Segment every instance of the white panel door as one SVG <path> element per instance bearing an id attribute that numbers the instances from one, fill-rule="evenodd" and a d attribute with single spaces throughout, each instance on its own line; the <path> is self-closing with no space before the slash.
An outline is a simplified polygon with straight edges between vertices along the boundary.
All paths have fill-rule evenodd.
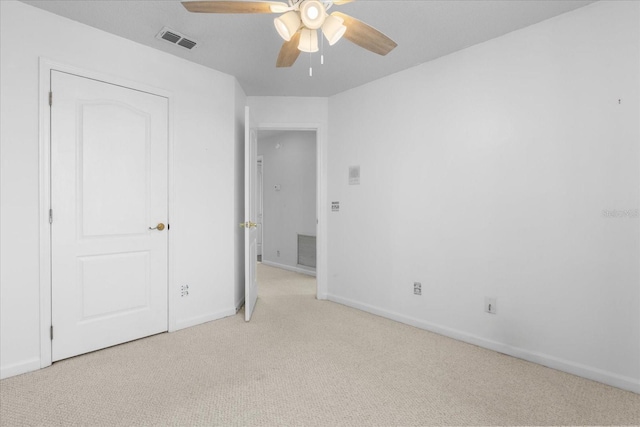
<path id="1" fill-rule="evenodd" d="M 257 261 L 257 236 L 256 181 L 257 151 L 257 130 L 251 125 L 249 107 L 245 107 L 245 222 L 243 225 L 245 226 L 245 320 L 250 321 L 257 299 L 258 293 L 258 289 L 256 273 Z"/>
<path id="2" fill-rule="evenodd" d="M 51 110 L 52 304 L 52 361 L 58 360 L 162 332 L 168 330 L 168 273 L 167 269 L 168 243 L 167 161 L 168 143 L 168 98 L 52 70 L 51 85 L 53 100 Z"/>

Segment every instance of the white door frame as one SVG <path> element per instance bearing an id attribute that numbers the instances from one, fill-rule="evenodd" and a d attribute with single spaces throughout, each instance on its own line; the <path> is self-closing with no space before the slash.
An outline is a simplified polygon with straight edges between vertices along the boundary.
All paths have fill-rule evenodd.
<path id="1" fill-rule="evenodd" d="M 258 211 L 260 214 L 260 220 L 259 225 L 260 227 L 258 231 L 260 238 L 260 247 L 261 251 L 260 255 L 263 256 L 264 242 L 263 224 L 264 222 L 264 205 L 263 201 L 264 195 L 263 187 L 264 177 L 263 173 L 264 169 L 264 155 L 257 155 L 257 163 L 260 164 L 261 170 L 262 168 L 260 181 L 258 185 L 256 185 L 256 189 L 260 197 L 257 198 L 258 201 L 257 206 Z"/>
<path id="2" fill-rule="evenodd" d="M 51 204 L 51 178 L 50 125 L 49 92 L 51 85 L 51 71 L 54 70 L 137 90 L 168 98 L 168 224 L 173 210 L 172 202 L 173 198 L 173 100 L 171 92 L 122 78 L 72 66 L 40 57 L 39 62 L 39 229 L 40 251 L 39 255 L 40 265 L 39 277 L 40 333 L 40 368 L 52 365 L 52 351 L 50 333 L 52 315 L 51 270 L 51 237 L 49 219 L 49 211 Z M 173 282 L 173 239 L 168 235 L 168 317 L 169 331 L 175 330 L 176 319 L 171 308 L 175 306 L 174 293 L 169 291 Z"/>
<path id="3" fill-rule="evenodd" d="M 321 123 L 259 123 L 257 125 L 257 131 L 266 130 L 299 131 L 315 131 L 316 135 L 316 215 L 317 219 L 316 238 L 316 281 L 317 285 L 316 294 L 316 298 L 322 300 L 326 300 L 328 292 L 327 271 L 327 215 L 327 196 L 326 191 L 327 187 L 325 182 L 327 174 L 327 149 L 324 136 L 325 129 Z"/>

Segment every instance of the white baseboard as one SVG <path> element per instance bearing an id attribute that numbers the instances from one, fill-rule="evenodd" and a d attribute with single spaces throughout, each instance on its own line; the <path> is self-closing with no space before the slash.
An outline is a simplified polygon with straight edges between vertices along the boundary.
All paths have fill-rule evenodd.
<path id="1" fill-rule="evenodd" d="M 245 298 L 243 297 L 236 305 L 236 314 L 237 314 L 245 303 Z"/>
<path id="2" fill-rule="evenodd" d="M 275 263 L 270 261 L 266 261 L 263 259 L 262 263 L 269 266 L 286 270 L 307 275 L 315 277 L 316 276 L 316 272 L 312 270 L 305 269 L 300 267 L 295 267 L 287 265 Z"/>
<path id="3" fill-rule="evenodd" d="M 0 379 L 3 379 L 22 374 L 33 371 L 39 370 L 41 367 L 40 358 L 33 358 L 27 360 L 16 363 L 6 366 L 0 367 Z"/>
<path id="4" fill-rule="evenodd" d="M 396 321 L 458 340 L 545 366 L 554 369 L 606 384 L 615 387 L 640 394 L 640 380 L 623 376 L 596 368 L 544 354 L 531 351 L 490 340 L 458 330 L 442 326 L 359 302 L 328 293 L 328 300 L 338 303 Z"/>
<path id="5" fill-rule="evenodd" d="M 236 309 L 234 307 L 229 309 L 217 312 L 204 315 L 181 320 L 177 320 L 175 327 L 171 332 L 197 325 L 211 321 L 220 319 L 226 317 L 232 316 L 236 314 Z"/>

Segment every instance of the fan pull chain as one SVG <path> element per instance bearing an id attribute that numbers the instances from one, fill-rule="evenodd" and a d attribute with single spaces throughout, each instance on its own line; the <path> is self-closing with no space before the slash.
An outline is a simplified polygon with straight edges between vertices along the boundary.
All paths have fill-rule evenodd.
<path id="1" fill-rule="evenodd" d="M 311 77 L 313 76 L 312 67 L 312 58 L 311 47 L 312 43 L 311 40 L 311 36 L 309 39 L 309 76 Z"/>
<path id="2" fill-rule="evenodd" d="M 320 52 L 321 53 L 320 58 L 321 62 L 320 60 L 321 65 L 324 65 L 324 57 L 323 53 L 324 49 L 324 38 L 322 32 L 320 34 L 321 41 L 321 45 Z"/>

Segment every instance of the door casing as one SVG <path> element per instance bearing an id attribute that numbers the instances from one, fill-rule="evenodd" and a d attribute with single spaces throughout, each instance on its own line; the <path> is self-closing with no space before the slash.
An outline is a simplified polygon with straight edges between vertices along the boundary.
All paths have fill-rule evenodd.
<path id="1" fill-rule="evenodd" d="M 51 85 L 51 71 L 55 70 L 124 87 L 168 98 L 168 222 L 170 223 L 173 210 L 173 115 L 173 96 L 171 92 L 126 79 L 68 65 L 40 57 L 39 62 L 39 199 L 40 273 L 39 278 L 40 302 L 40 368 L 52 365 L 52 351 L 50 334 L 52 311 L 51 231 L 49 221 L 49 211 L 51 204 L 51 141 L 50 137 L 51 121 L 49 101 L 49 92 Z M 170 332 L 176 329 L 176 320 L 172 307 L 176 305 L 174 292 L 170 292 L 173 281 L 173 239 L 168 237 L 168 328 Z"/>
<path id="2" fill-rule="evenodd" d="M 257 182 L 256 186 L 257 196 L 257 206 L 256 206 L 258 213 L 257 220 L 258 218 L 258 237 L 259 241 L 258 243 L 259 255 L 262 255 L 262 249 L 264 244 L 263 221 L 263 210 L 264 206 L 263 200 L 264 194 L 263 187 L 263 183 L 264 179 L 262 173 L 263 175 L 264 155 L 257 155 L 257 169 L 260 173 L 257 173 Z"/>

